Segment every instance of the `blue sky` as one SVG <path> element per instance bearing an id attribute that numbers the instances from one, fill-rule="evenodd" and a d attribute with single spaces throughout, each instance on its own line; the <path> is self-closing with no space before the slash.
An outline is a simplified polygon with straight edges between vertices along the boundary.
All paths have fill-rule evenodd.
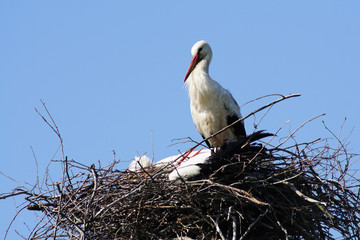
<path id="1" fill-rule="evenodd" d="M 286 121 L 291 120 L 278 135 L 283 137 L 307 120 L 322 113 L 326 115 L 303 128 L 297 135 L 297 141 L 308 141 L 320 137 L 325 138 L 330 136 L 323 126 L 322 119 L 337 135 L 346 117 L 346 122 L 342 132 L 344 137 L 352 133 L 349 146 L 354 152 L 360 152 L 359 97 L 360 83 L 360 1 L 284 1 L 228 1 L 224 2 L 206 1 L 70 1 L 2 1 L 0 3 L 0 150 L 1 172 L 28 186 L 35 184 L 37 172 L 36 161 L 41 179 L 51 159 L 58 159 L 62 156 L 57 151 L 59 144 L 57 137 L 35 112 L 34 107 L 44 114 L 40 99 L 44 101 L 56 122 L 63 137 L 65 154 L 70 158 L 87 165 L 100 161 L 103 166 L 113 161 L 113 149 L 117 158 L 124 161 L 121 167 L 126 168 L 129 162 L 135 155 L 145 153 L 157 160 L 187 149 L 189 144 L 172 145 L 172 139 L 187 137 L 200 140 L 192 121 L 189 109 L 189 102 L 183 79 L 191 59 L 190 49 L 195 42 L 202 39 L 209 42 L 213 50 L 213 60 L 210 67 L 211 76 L 231 91 L 237 102 L 241 105 L 253 99 L 269 94 L 301 93 L 302 97 L 286 101 L 275 106 L 262 121 L 259 128 L 274 132 Z M 23 201 L 21 197 L 0 202 L 2 213 L 0 221 L 0 239 L 16 211 L 15 206 Z M 26 224 L 31 228 L 37 220 L 33 213 L 24 213 L 15 222 L 9 233 L 9 240 L 18 238 L 14 229 L 25 235 L 29 234 Z M 16 183 L 0 175 L 0 193 L 7 192 L 16 187 Z M 242 111 L 244 116 L 275 97 L 243 106 Z M 53 164 L 49 171 L 56 178 L 61 172 L 60 166 Z M 248 133 L 253 130 L 254 117 L 245 121 Z M 36 157 L 35 162 L 31 147 Z"/>

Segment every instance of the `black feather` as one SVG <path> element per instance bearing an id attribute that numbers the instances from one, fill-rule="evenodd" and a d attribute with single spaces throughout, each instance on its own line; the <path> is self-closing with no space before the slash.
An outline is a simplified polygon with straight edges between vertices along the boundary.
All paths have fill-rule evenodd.
<path id="1" fill-rule="evenodd" d="M 246 131 L 244 125 L 242 121 L 238 121 L 232 128 L 234 129 L 234 133 L 236 137 L 245 136 L 246 136 Z M 226 118 L 227 124 L 229 125 L 233 123 L 239 119 L 239 117 L 238 116 L 234 114 L 235 115 L 227 115 Z"/>
<path id="2" fill-rule="evenodd" d="M 245 154 L 246 155 L 254 155 L 261 151 L 265 154 L 266 150 L 267 149 L 263 149 L 261 144 L 257 144 L 253 143 L 253 142 L 269 136 L 274 136 L 274 134 L 265 132 L 262 130 L 253 133 L 246 137 L 241 136 L 236 139 L 229 139 L 219 148 L 203 163 L 197 165 L 201 167 L 200 174 L 188 179 L 191 180 L 195 180 L 207 178 L 217 170 L 223 166 L 233 162 L 239 161 L 239 159 L 233 156 Z"/>
<path id="3" fill-rule="evenodd" d="M 201 134 L 202 138 L 204 139 L 206 144 L 210 149 L 211 147 L 211 146 L 208 140 L 205 140 L 206 138 Z"/>

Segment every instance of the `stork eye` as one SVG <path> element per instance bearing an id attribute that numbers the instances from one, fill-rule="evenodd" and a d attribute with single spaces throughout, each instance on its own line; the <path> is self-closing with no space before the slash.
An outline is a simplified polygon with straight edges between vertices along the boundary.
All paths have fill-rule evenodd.
<path id="1" fill-rule="evenodd" d="M 203 47 L 199 48 L 198 52 L 201 52 L 203 48 L 201 48 Z"/>

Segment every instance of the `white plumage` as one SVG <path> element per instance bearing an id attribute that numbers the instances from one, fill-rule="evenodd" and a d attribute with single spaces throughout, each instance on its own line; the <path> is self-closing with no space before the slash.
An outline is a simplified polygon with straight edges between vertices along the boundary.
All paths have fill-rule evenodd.
<path id="1" fill-rule="evenodd" d="M 181 154 L 170 156 L 159 161 L 151 165 L 150 159 L 145 155 L 138 157 L 136 156 L 134 161 L 129 164 L 128 170 L 134 172 L 140 172 L 144 169 L 148 168 L 165 169 L 171 170 L 168 177 L 170 181 L 174 181 L 178 183 L 184 180 L 198 176 L 201 170 L 200 164 L 205 164 L 211 155 L 211 149 L 202 149 L 198 151 L 193 151 L 188 154 Z"/>
<path id="2" fill-rule="evenodd" d="M 191 114 L 196 128 L 203 138 L 209 137 L 213 134 L 242 117 L 240 111 L 239 107 L 235 100 L 229 91 L 223 87 L 209 76 L 209 67 L 212 57 L 212 51 L 208 43 L 204 41 L 199 41 L 192 47 L 191 52 L 193 57 L 190 65 L 184 80 L 187 83 L 190 101 Z M 227 140 L 237 138 L 241 136 L 246 136 L 246 134 L 243 122 L 242 121 L 237 124 L 207 141 L 208 147 L 219 147 Z"/>
<path id="3" fill-rule="evenodd" d="M 181 164 L 172 171 L 169 175 L 169 179 L 170 181 L 181 182 L 181 180 L 187 180 L 191 178 L 195 177 L 200 174 L 201 168 L 199 164 L 204 164 L 208 159 L 211 155 L 211 150 L 209 149 L 202 149 L 201 151 L 193 155 L 181 162 Z"/>
<path id="4" fill-rule="evenodd" d="M 150 159 L 145 155 L 141 155 L 143 156 L 135 156 L 135 158 L 130 164 L 128 168 L 129 171 L 138 172 L 143 170 L 141 169 L 144 169 L 150 166 L 151 166 L 151 164 Z"/>

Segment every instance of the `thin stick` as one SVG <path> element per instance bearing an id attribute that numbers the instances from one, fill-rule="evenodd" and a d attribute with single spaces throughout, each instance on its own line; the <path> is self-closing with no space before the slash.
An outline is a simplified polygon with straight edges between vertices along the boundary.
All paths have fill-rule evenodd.
<path id="1" fill-rule="evenodd" d="M 259 215 L 255 221 L 249 225 L 249 226 L 245 232 L 240 238 L 239 240 L 242 240 L 246 238 L 246 237 L 249 233 L 259 221 L 261 219 L 268 213 L 269 209 L 268 207 L 265 212 Z"/>
<path id="2" fill-rule="evenodd" d="M 327 114 L 323 113 L 310 119 L 301 124 L 297 129 L 294 130 L 296 131 L 294 131 L 281 143 L 277 146 L 278 148 L 286 142 L 287 142 L 288 139 L 292 137 L 295 133 L 305 125 L 310 122 L 316 119 L 325 115 Z"/>

